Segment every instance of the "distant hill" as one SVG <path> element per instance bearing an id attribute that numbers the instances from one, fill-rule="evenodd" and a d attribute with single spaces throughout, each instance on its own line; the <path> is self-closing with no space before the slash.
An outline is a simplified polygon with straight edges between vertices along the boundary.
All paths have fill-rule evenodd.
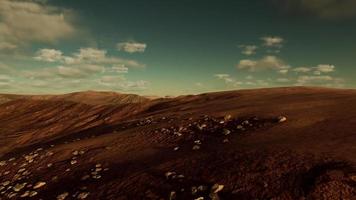
<path id="1" fill-rule="evenodd" d="M 150 100 L 148 98 L 133 94 L 124 94 L 113 92 L 88 91 L 83 92 L 77 92 L 60 95 L 22 95 L 4 94 L 0 94 L 0 104 L 14 100 L 20 99 L 39 100 L 47 100 L 66 101 L 73 102 L 82 103 L 90 105 L 117 105 L 135 103 L 142 103 Z"/>

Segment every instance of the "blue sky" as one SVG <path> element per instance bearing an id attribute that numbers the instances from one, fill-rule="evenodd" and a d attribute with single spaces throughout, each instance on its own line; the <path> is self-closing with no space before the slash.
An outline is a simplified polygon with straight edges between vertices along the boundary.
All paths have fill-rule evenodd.
<path id="1" fill-rule="evenodd" d="M 134 0 L 126 1 L 118 0 L 87 1 L 83 0 L 0 0 L 0 93 L 29 93 L 33 94 L 54 93 L 62 93 L 86 90 L 106 90 L 147 95 L 176 95 L 235 89 L 305 85 L 350 88 L 356 87 L 354 82 L 356 46 L 356 2 L 351 0 L 338 1 L 334 0 L 266 0 L 222 1 L 154 0 L 150 1 Z"/>

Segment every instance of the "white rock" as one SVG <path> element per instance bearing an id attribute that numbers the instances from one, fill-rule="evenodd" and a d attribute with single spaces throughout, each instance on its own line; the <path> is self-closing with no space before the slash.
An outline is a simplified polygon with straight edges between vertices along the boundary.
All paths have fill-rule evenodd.
<path id="1" fill-rule="evenodd" d="M 89 196 L 89 192 L 83 192 L 79 194 L 77 198 L 80 199 L 85 199 Z"/>
<path id="2" fill-rule="evenodd" d="M 0 166 L 5 166 L 6 165 L 6 161 L 0 161 Z"/>
<path id="3" fill-rule="evenodd" d="M 33 187 L 33 189 L 38 189 L 46 185 L 46 182 L 37 182 Z"/>
<path id="4" fill-rule="evenodd" d="M 57 196 L 57 200 L 64 200 L 69 194 L 70 193 L 66 192 L 64 193 L 63 193 Z"/>
<path id="5" fill-rule="evenodd" d="M 211 192 L 213 193 L 217 193 L 221 191 L 222 189 L 223 191 L 224 185 L 214 184 L 212 187 Z"/>
<path id="6" fill-rule="evenodd" d="M 25 191 L 20 197 L 22 198 L 27 197 L 30 195 L 30 191 Z"/>
<path id="7" fill-rule="evenodd" d="M 29 195 L 29 197 L 32 197 L 37 195 L 38 193 L 35 191 L 31 191 Z"/>
<path id="8" fill-rule="evenodd" d="M 287 121 L 287 118 L 283 116 L 279 116 L 278 118 L 278 122 L 281 123 Z"/>
<path id="9" fill-rule="evenodd" d="M 194 145 L 192 149 L 195 150 L 199 150 L 200 148 L 200 146 L 198 145 Z"/>

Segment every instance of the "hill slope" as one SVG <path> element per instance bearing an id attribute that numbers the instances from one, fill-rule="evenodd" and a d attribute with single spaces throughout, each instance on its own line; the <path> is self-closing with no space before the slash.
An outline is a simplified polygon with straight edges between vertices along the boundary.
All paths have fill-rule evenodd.
<path id="1" fill-rule="evenodd" d="M 4 94 L 0 94 L 0 104 L 3 103 L 18 99 L 40 100 L 63 101 L 67 101 L 87 104 L 92 105 L 118 105 L 122 104 L 141 103 L 149 100 L 147 98 L 133 94 L 122 94 L 114 92 L 110 92 L 88 91 L 83 92 L 77 92 L 60 95 L 20 95 Z"/>
<path id="2" fill-rule="evenodd" d="M 0 106 L 0 140 L 1 144 L 0 153 L 0 182 L 13 188 L 0 188 L 0 193 L 4 198 L 35 195 L 33 198 L 52 199 L 60 198 L 113 199 L 281 199 L 353 199 L 356 195 L 356 173 L 354 163 L 356 159 L 356 135 L 354 131 L 356 127 L 356 109 L 352 109 L 356 102 L 356 91 L 320 88 L 297 87 L 233 91 L 186 96 L 167 99 L 158 99 L 123 105 L 90 105 L 71 101 L 22 99 L 5 103 Z"/>

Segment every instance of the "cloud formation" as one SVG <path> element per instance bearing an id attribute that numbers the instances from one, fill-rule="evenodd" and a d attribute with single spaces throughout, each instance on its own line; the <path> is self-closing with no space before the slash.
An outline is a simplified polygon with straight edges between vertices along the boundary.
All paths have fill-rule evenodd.
<path id="1" fill-rule="evenodd" d="M 241 53 L 245 55 L 252 55 L 256 54 L 256 50 L 259 48 L 255 45 L 242 45 L 238 46 L 242 49 L 242 52 Z"/>
<path id="2" fill-rule="evenodd" d="M 259 60 L 252 60 L 248 59 L 240 60 L 239 64 L 237 64 L 237 68 L 239 69 L 246 70 L 253 72 L 265 70 L 276 70 L 280 73 L 287 73 L 290 66 L 284 63 L 284 61 L 279 58 L 275 56 L 266 56 Z"/>
<path id="3" fill-rule="evenodd" d="M 283 46 L 284 40 L 283 38 L 276 36 L 265 36 L 267 37 L 262 37 L 261 40 L 263 41 L 263 45 L 267 47 L 272 47 L 281 48 Z"/>
<path id="4" fill-rule="evenodd" d="M 321 19 L 342 19 L 351 18 L 356 16 L 356 0 L 272 0 L 276 6 L 286 13 L 291 14 L 305 16 L 313 16 L 317 17 Z"/>
<path id="5" fill-rule="evenodd" d="M 57 62 L 68 65 L 96 64 L 97 65 L 114 65 L 116 66 L 121 65 L 131 67 L 144 67 L 145 65 L 138 62 L 134 60 L 129 60 L 117 57 L 109 56 L 108 55 L 106 50 L 99 49 L 93 48 L 80 48 L 78 52 L 74 53 L 70 56 L 65 56 L 60 50 L 52 49 L 41 49 L 36 52 L 34 59 L 40 61 L 53 62 Z"/>
<path id="6" fill-rule="evenodd" d="M 53 43 L 61 39 L 69 37 L 75 33 L 75 28 L 68 19 L 71 15 L 70 11 L 47 5 L 34 1 L 26 0 L 22 1 L 14 0 L 0 0 L 0 50 L 16 49 L 20 44 L 23 45 L 32 42 L 42 42 Z"/>
<path id="7" fill-rule="evenodd" d="M 118 43 L 117 45 L 117 49 L 120 51 L 124 51 L 130 53 L 143 53 L 145 50 L 147 46 L 148 45 L 144 43 L 132 42 L 121 42 L 123 43 Z"/>

